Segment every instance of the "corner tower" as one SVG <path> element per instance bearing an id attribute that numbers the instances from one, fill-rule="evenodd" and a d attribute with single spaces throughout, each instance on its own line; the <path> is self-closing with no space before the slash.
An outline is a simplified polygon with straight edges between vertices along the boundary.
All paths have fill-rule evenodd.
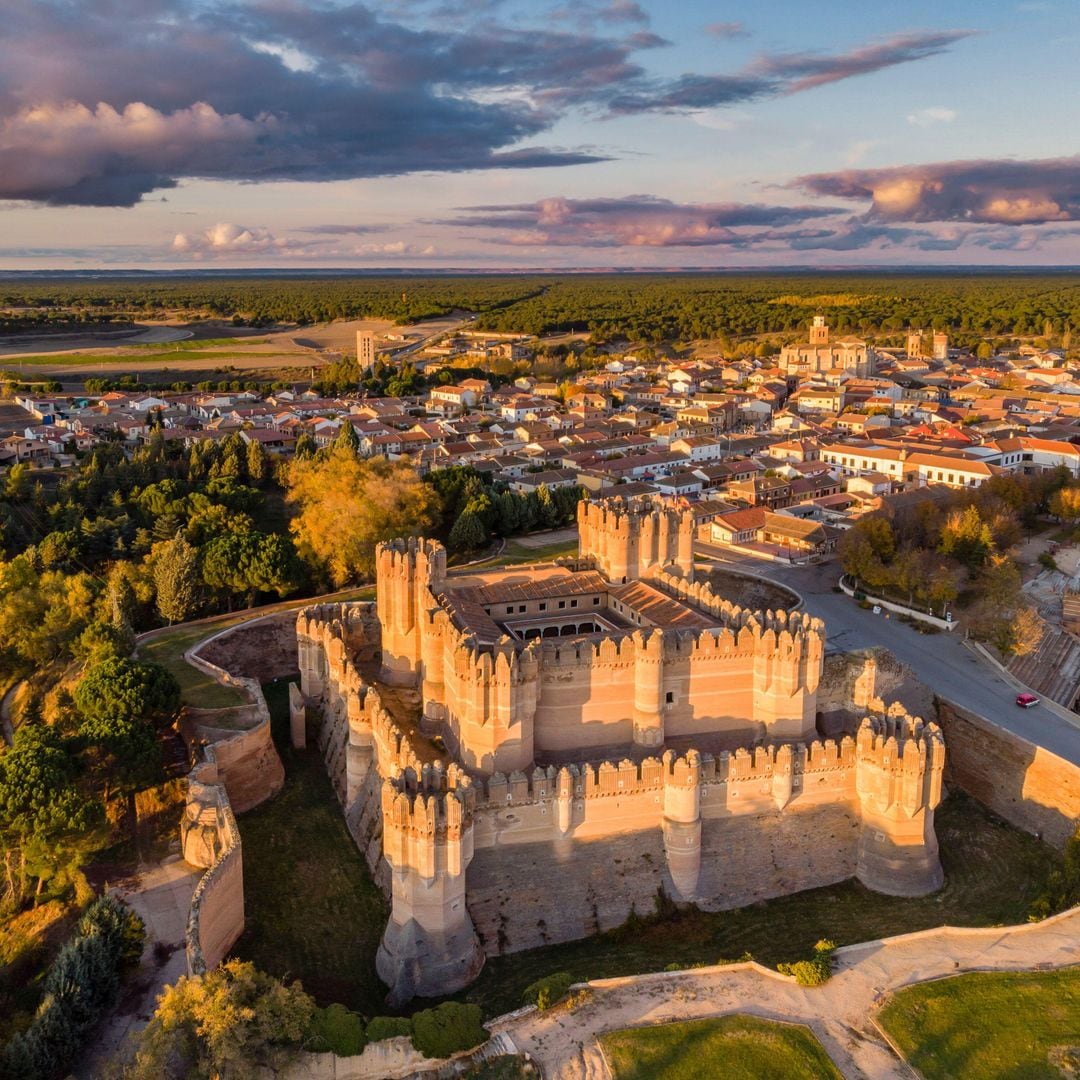
<path id="1" fill-rule="evenodd" d="M 613 583 L 623 583 L 648 577 L 656 570 L 673 571 L 687 581 L 692 581 L 694 572 L 693 551 L 694 522 L 692 511 L 681 511 L 647 502 L 610 498 L 601 501 L 583 500 L 578 505 L 579 552 L 582 557 L 592 558 L 600 571 Z"/>

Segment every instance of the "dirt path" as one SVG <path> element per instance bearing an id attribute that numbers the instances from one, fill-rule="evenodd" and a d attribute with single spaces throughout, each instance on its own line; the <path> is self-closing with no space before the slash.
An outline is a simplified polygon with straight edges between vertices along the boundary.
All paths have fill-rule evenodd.
<path id="1" fill-rule="evenodd" d="M 967 971 L 1028 969 L 1080 964 L 1080 908 L 1040 923 L 1001 928 L 944 928 L 846 947 L 837 951 L 834 977 L 822 988 L 806 989 L 771 970 L 752 963 L 591 982 L 592 999 L 571 1011 L 561 1009 L 527 1015 L 500 1026 L 518 1048 L 538 1058 L 546 1077 L 573 1080 L 611 1077 L 596 1040 L 598 1034 L 629 1027 L 703 1018 L 738 1012 L 807 1024 L 848 1079 L 910 1080 L 911 1070 L 896 1057 L 873 1024 L 871 1017 L 887 992 L 915 983 Z"/>

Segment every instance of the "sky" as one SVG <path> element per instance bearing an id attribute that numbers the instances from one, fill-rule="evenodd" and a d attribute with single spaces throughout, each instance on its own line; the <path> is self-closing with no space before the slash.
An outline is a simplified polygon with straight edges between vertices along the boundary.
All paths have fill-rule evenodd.
<path id="1" fill-rule="evenodd" d="M 0 269 L 305 267 L 509 269 L 1080 264 L 1080 5 L 1073 0 L 756 1 L 523 0 L 237 0 L 2 0 L 0 44 Z"/>

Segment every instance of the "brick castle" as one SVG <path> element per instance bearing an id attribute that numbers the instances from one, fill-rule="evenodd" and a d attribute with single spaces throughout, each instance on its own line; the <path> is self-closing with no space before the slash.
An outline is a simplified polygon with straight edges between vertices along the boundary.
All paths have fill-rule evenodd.
<path id="1" fill-rule="evenodd" d="M 350 828 L 393 905 L 378 957 L 378 970 L 396 1001 L 451 992 L 474 979 L 487 956 L 587 936 L 653 909 L 658 894 L 715 911 L 854 877 L 888 895 L 926 895 L 943 883 L 932 817 L 940 798 L 945 746 L 939 729 L 898 709 L 872 711 L 852 738 L 818 739 L 816 701 L 825 644 L 824 624 L 797 611 L 753 612 L 734 605 L 694 578 L 692 515 L 663 506 L 610 499 L 579 505 L 579 557 L 531 566 L 448 575 L 444 548 L 432 540 L 401 540 L 379 546 L 376 603 L 326 604 L 305 609 L 297 621 L 302 693 L 294 699 L 294 741 L 303 744 L 307 709 L 318 718 L 319 740 Z"/>

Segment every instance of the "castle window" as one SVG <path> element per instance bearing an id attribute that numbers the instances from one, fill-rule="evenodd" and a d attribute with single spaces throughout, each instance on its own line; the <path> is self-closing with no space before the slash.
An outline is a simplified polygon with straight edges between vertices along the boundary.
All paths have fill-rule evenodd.
<path id="1" fill-rule="evenodd" d="M 576 599 L 572 599 L 574 600 L 571 600 L 571 607 L 575 609 L 578 605 L 578 601 Z"/>
<path id="2" fill-rule="evenodd" d="M 518 608 L 518 612 L 523 614 L 526 610 L 526 606 L 521 604 Z"/>
<path id="3" fill-rule="evenodd" d="M 565 601 L 561 599 L 558 603 L 559 610 L 565 608 Z"/>
<path id="4" fill-rule="evenodd" d="M 673 692 L 667 692 L 665 696 L 667 704 L 674 704 L 674 696 Z"/>
<path id="5" fill-rule="evenodd" d="M 601 598 L 599 597 L 595 597 L 594 596 L 593 601 L 594 606 L 598 606 L 601 602 Z"/>
<path id="6" fill-rule="evenodd" d="M 542 602 L 540 603 L 539 604 L 539 611 L 546 611 L 546 606 L 547 608 L 546 602 Z"/>

